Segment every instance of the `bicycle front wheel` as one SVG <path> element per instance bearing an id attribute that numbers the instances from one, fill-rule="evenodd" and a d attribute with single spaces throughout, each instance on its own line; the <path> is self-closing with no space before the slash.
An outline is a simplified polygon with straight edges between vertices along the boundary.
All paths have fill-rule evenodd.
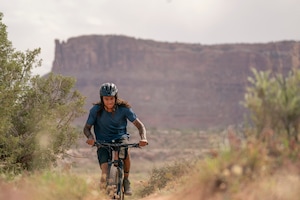
<path id="1" fill-rule="evenodd" d="M 111 166 L 110 171 L 109 169 L 108 182 L 107 190 L 109 197 L 113 199 L 124 200 L 124 196 L 123 179 L 123 174 L 120 169 L 114 166 Z"/>

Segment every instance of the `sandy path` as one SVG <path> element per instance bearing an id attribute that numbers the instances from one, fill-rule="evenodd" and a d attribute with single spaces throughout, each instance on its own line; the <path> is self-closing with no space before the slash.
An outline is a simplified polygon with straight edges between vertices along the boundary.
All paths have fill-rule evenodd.
<path id="1" fill-rule="evenodd" d="M 140 200 L 170 200 L 171 199 L 170 196 L 163 196 L 156 194 L 152 195 L 151 195 Z"/>

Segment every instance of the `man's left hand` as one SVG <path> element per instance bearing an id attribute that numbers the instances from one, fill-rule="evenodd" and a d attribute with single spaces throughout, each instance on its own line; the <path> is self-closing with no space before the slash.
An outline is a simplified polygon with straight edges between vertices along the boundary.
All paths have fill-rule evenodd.
<path id="1" fill-rule="evenodd" d="M 140 147 L 144 147 L 144 146 L 148 145 L 148 141 L 145 139 L 139 141 L 139 145 Z"/>

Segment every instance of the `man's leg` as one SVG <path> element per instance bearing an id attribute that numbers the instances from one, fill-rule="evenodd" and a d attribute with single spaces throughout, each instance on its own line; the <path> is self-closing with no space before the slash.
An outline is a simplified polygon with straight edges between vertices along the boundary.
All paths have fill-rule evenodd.
<path id="1" fill-rule="evenodd" d="M 107 149 L 103 148 L 99 148 L 97 151 L 98 159 L 101 171 L 100 185 L 100 189 L 106 189 L 106 181 L 108 170 L 108 159 L 109 155 Z"/>
<path id="2" fill-rule="evenodd" d="M 131 165 L 131 161 L 129 152 L 129 148 L 128 151 L 126 158 L 124 160 L 124 178 L 128 178 L 129 176 L 130 169 Z"/>
<path id="3" fill-rule="evenodd" d="M 127 151 L 127 155 L 125 159 L 124 160 L 124 185 L 125 195 L 132 195 L 131 186 L 130 188 L 130 183 L 129 178 L 128 180 L 130 170 L 131 162 L 130 156 L 129 149 Z"/>
<path id="4" fill-rule="evenodd" d="M 100 185 L 100 189 L 105 189 L 106 187 L 106 181 L 108 170 L 108 163 L 104 163 L 100 165 L 101 171 Z"/>

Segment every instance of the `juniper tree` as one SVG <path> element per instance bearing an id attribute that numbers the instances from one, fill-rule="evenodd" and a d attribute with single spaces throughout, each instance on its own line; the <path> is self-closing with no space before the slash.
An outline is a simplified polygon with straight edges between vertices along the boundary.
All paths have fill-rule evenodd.
<path id="1" fill-rule="evenodd" d="M 66 77 L 51 73 L 45 77 L 41 77 L 37 75 L 33 76 L 31 72 L 33 68 L 42 66 L 42 60 L 38 59 L 41 49 L 28 50 L 25 52 L 16 51 L 7 37 L 6 25 L 2 23 L 3 14 L 0 12 L 0 118 L 0 173 L 8 172 L 17 173 L 28 170 L 42 169 L 49 166 L 55 162 L 58 155 L 64 153 L 74 143 L 78 136 L 78 134 L 72 124 L 73 120 L 83 114 L 84 97 L 78 91 L 74 89 L 75 79 L 71 77 Z"/>

